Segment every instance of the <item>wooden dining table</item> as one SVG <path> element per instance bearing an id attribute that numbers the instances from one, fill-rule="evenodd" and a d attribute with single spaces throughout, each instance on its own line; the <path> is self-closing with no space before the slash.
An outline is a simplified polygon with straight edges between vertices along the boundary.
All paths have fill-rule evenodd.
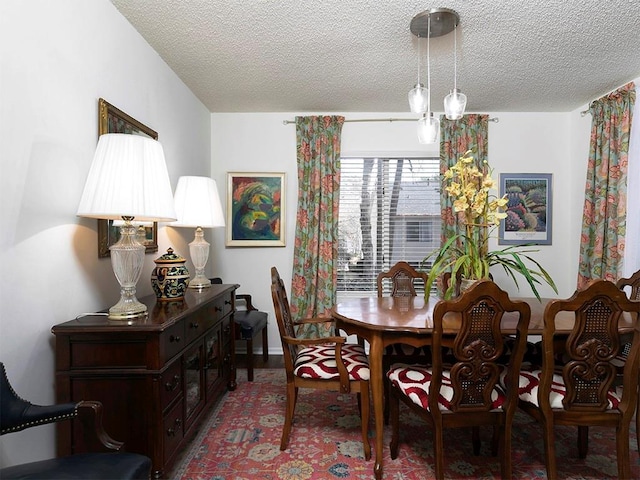
<path id="1" fill-rule="evenodd" d="M 430 344 L 433 325 L 433 309 L 439 299 L 434 297 L 426 301 L 422 295 L 414 297 L 370 297 L 350 299 L 338 303 L 332 310 L 332 317 L 338 329 L 366 340 L 369 344 L 370 384 L 375 426 L 375 456 L 374 473 L 377 480 L 382 478 L 383 471 L 384 387 L 383 354 L 386 346 L 399 343 L 420 347 Z M 531 307 L 531 317 L 528 331 L 528 335 L 542 335 L 544 326 L 543 316 L 545 307 L 551 299 L 523 298 L 512 297 L 512 300 L 523 300 Z M 574 314 L 570 312 L 560 312 L 556 318 L 556 334 L 569 333 L 574 324 Z M 517 313 L 507 311 L 503 316 L 501 327 L 502 334 L 516 334 Z M 444 334 L 455 334 L 460 324 L 460 317 L 454 314 L 446 314 L 443 320 Z M 634 328 L 631 317 L 626 316 L 621 319 L 620 325 L 621 330 Z"/>

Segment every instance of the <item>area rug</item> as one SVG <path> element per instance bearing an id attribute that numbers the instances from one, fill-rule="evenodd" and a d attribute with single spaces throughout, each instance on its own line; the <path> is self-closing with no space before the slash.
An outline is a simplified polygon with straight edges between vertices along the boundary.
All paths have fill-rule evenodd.
<path id="1" fill-rule="evenodd" d="M 244 480 L 373 479 L 374 460 L 365 461 L 361 440 L 356 395 L 301 389 L 288 448 L 283 452 L 279 449 L 285 403 L 285 374 L 283 369 L 256 369 L 254 382 L 247 382 L 245 370 L 238 370 L 238 388 L 233 392 L 228 392 L 204 422 L 196 437 L 182 456 L 170 478 L 182 480 Z M 614 430 L 595 427 L 590 428 L 589 453 L 586 459 L 580 460 L 577 455 L 576 428 L 556 426 L 556 446 L 559 479 L 604 479 L 617 477 Z M 430 428 L 401 404 L 401 435 L 398 459 L 391 460 L 389 453 L 390 427 L 384 427 L 384 478 L 392 480 L 433 479 L 433 448 Z M 445 434 L 445 477 L 451 479 L 500 479 L 500 465 L 498 459 L 490 454 L 490 429 L 482 432 L 482 449 L 479 456 L 473 456 L 470 433 L 462 429 L 448 429 Z M 530 417 L 518 411 L 513 434 L 513 479 L 546 479 L 541 429 Z M 640 478 L 640 462 L 636 446 L 634 425 L 629 439 L 632 478 Z M 370 435 L 374 435 L 372 420 Z"/>

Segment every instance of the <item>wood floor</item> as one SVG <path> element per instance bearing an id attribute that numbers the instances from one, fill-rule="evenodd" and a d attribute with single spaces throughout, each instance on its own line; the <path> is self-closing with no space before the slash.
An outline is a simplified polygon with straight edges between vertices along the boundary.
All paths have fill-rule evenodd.
<path id="1" fill-rule="evenodd" d="M 254 369 L 261 368 L 284 368 L 284 364 L 283 355 L 269 355 L 268 362 L 264 363 L 262 353 L 258 354 L 254 354 Z M 246 354 L 236 354 L 236 369 L 246 369 Z"/>

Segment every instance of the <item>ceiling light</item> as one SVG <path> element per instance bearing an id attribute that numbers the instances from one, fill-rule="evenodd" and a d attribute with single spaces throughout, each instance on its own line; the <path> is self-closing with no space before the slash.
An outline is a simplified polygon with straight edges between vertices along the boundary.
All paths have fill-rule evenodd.
<path id="1" fill-rule="evenodd" d="M 412 112 L 424 114 L 418 121 L 418 136 L 420 143 L 432 143 L 436 141 L 439 128 L 439 120 L 433 116 L 430 99 L 431 95 L 430 54 L 430 38 L 444 35 L 454 31 L 459 23 L 459 15 L 453 10 L 446 8 L 436 8 L 419 13 L 414 16 L 410 24 L 410 31 L 419 39 L 427 37 L 427 89 L 420 90 L 420 83 L 409 92 L 409 98 Z M 445 101 L 445 112 L 448 118 L 461 118 L 463 112 L 466 105 L 466 96 L 460 92 L 456 85 L 457 69 L 457 57 L 455 57 L 454 66 L 454 88 Z M 412 98 L 420 98 L 426 93 L 427 110 L 415 110 Z M 416 108 L 421 103 L 415 99 Z M 453 49 L 457 51 L 457 40 Z"/>
<path id="2" fill-rule="evenodd" d="M 467 101 L 467 97 L 457 87 L 457 24 L 454 30 L 454 87 L 450 94 L 445 97 L 444 102 L 444 110 L 446 118 L 452 120 L 458 120 L 463 116 Z"/>

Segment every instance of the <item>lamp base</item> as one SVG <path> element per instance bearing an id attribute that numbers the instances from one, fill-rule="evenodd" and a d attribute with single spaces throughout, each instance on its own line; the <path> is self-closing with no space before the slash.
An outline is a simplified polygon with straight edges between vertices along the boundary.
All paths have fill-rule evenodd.
<path id="1" fill-rule="evenodd" d="M 115 320 L 127 320 L 140 317 L 147 316 L 148 313 L 146 305 L 136 301 L 138 303 L 128 302 L 124 303 L 121 301 L 109 309 L 108 319 Z"/>
<path id="2" fill-rule="evenodd" d="M 191 279 L 189 283 L 188 288 L 196 289 L 200 289 L 207 288 L 211 286 L 211 281 L 207 278 L 201 275 L 197 275 L 192 279 Z"/>

